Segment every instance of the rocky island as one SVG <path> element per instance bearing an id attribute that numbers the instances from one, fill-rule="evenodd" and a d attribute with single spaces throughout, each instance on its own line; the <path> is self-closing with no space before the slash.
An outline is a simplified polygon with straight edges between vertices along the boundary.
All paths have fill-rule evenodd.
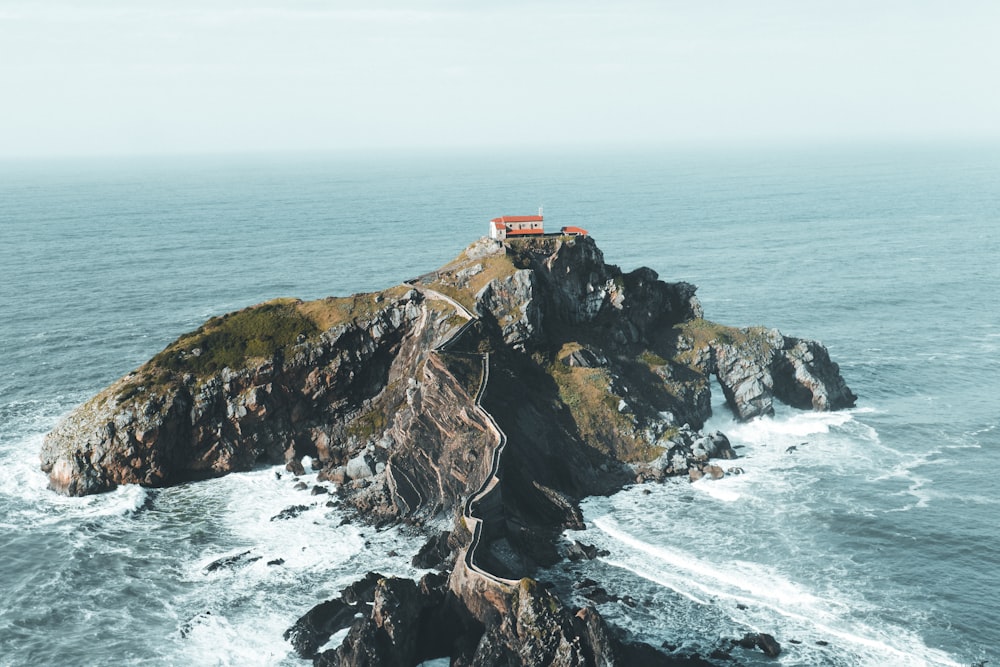
<path id="1" fill-rule="evenodd" d="M 456 665 L 508 665 L 711 664 L 632 641 L 607 623 L 594 608 L 571 609 L 531 575 L 566 556 L 561 531 L 584 526 L 577 502 L 588 495 L 613 493 L 629 484 L 673 476 L 724 477 L 735 455 L 724 434 L 700 432 L 710 413 L 713 376 L 739 420 L 771 414 L 775 399 L 801 409 L 830 410 L 853 406 L 855 399 L 823 345 L 763 328 L 733 328 L 705 320 L 693 284 L 664 282 L 648 267 L 626 273 L 607 263 L 593 239 L 584 235 L 500 240 L 481 239 L 442 268 L 381 292 L 306 302 L 284 298 L 211 319 L 81 406 L 46 437 L 40 460 L 54 490 L 74 496 L 102 492 L 123 484 L 164 486 L 278 463 L 301 473 L 304 459 L 320 470 L 319 478 L 335 485 L 341 503 L 374 524 L 407 523 L 428 536 L 413 564 L 433 570 L 418 582 L 372 574 L 304 614 L 285 634 L 299 654 L 319 665 L 405 665 L 446 656 Z M 767 634 L 742 640 L 769 653 L 780 650 Z M 332 634 L 350 628 L 339 648 L 318 652 Z M 570 545 L 571 557 L 594 557 L 585 544 Z"/>

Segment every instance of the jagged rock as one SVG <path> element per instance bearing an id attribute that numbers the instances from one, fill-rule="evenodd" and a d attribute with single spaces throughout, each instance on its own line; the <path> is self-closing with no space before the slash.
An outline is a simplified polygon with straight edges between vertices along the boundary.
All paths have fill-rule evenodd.
<path id="1" fill-rule="evenodd" d="M 594 368 L 608 365 L 608 360 L 604 357 L 585 347 L 573 351 L 561 359 L 562 363 L 571 367 Z"/>
<path id="2" fill-rule="evenodd" d="M 309 509 L 309 506 L 305 505 L 295 505 L 284 509 L 277 514 L 271 517 L 270 521 L 286 520 L 294 518 L 298 516 Z"/>
<path id="3" fill-rule="evenodd" d="M 795 407 L 822 410 L 835 410 L 853 406 L 857 397 L 849 388 L 823 344 L 784 336 L 777 329 L 731 329 L 721 328 L 717 336 L 703 344 L 693 365 L 706 375 L 715 374 L 723 390 L 728 405 L 739 419 L 746 420 L 759 416 L 774 414 L 773 402 L 775 398 Z M 684 345 L 694 347 L 689 339 Z"/>
<path id="4" fill-rule="evenodd" d="M 577 618 L 541 587 L 525 579 L 512 592 L 466 581 L 482 568 L 512 580 L 560 558 L 555 543 L 564 527 L 584 528 L 577 502 L 586 495 L 613 492 L 633 480 L 658 480 L 670 475 L 720 476 L 723 469 L 707 460 L 736 457 L 725 435 L 697 432 L 710 413 L 711 376 L 716 375 L 734 412 L 743 420 L 771 412 L 774 399 L 819 410 L 850 406 L 855 399 L 823 346 L 765 329 L 735 329 L 705 321 L 692 284 L 663 282 L 646 267 L 626 273 L 607 262 L 591 238 L 546 237 L 505 242 L 480 241 L 442 269 L 376 294 L 307 302 L 280 300 L 210 320 L 76 410 L 46 437 L 41 460 L 53 489 L 77 496 L 127 483 L 160 486 L 248 469 L 262 462 L 284 464 L 296 476 L 315 468 L 360 520 L 381 524 L 404 521 L 421 528 L 455 516 L 450 538 L 438 538 L 415 561 L 452 569 L 446 596 L 439 586 L 378 578 L 357 594 L 370 597 L 371 613 L 353 621 L 343 646 L 316 658 L 318 664 L 400 664 L 448 654 L 460 664 L 593 664 L 596 655 L 624 657 L 632 649 L 620 644 L 609 650 L 593 617 Z M 344 609 L 334 604 L 307 623 L 319 637 L 294 640 L 309 649 Z M 447 599 L 466 611 L 446 623 Z M 593 548 L 575 544 L 583 558 L 592 558 Z M 352 607 L 352 591 L 343 591 L 340 604 Z M 473 526 L 480 541 L 470 555 Z M 449 633 L 427 630 L 432 620 Z M 293 507 L 273 519 L 291 518 Z"/>
<path id="5" fill-rule="evenodd" d="M 318 648 L 330 638 L 334 633 L 347 627 L 353 622 L 357 608 L 347 604 L 342 599 L 334 599 L 318 604 L 304 615 L 290 628 L 284 632 L 284 639 L 290 642 L 298 655 L 303 658 L 310 658 L 314 656 Z"/>
<path id="6" fill-rule="evenodd" d="M 708 465 L 703 468 L 703 473 L 709 475 L 713 479 L 720 479 L 724 477 L 725 473 L 721 467 L 713 464 L 714 465 Z"/>
<path id="7" fill-rule="evenodd" d="M 314 666 L 364 665 L 413 665 L 428 659 L 446 656 L 461 633 L 461 626 L 451 609 L 445 605 L 444 578 L 432 576 L 423 579 L 419 585 L 411 580 L 395 578 L 381 578 L 374 587 L 370 606 L 361 611 L 362 616 L 354 620 L 343 643 L 335 649 L 328 650 L 314 658 Z"/>
<path id="8" fill-rule="evenodd" d="M 428 540 L 412 559 L 411 563 L 414 567 L 426 569 L 446 567 L 451 553 L 451 549 L 449 542 L 452 534 L 448 531 L 444 531 L 428 539 Z"/>
<path id="9" fill-rule="evenodd" d="M 585 560 L 594 560 L 598 555 L 598 550 L 596 546 L 584 544 L 577 540 L 573 540 L 564 550 L 565 557 L 574 561 Z"/>
<path id="10" fill-rule="evenodd" d="M 614 602 L 620 599 L 616 596 L 608 593 L 608 591 L 602 587 L 598 586 L 584 593 L 584 597 L 590 600 L 596 604 L 604 604 L 610 602 Z"/>
<path id="11" fill-rule="evenodd" d="M 839 371 L 839 366 L 830 359 L 828 351 L 820 342 L 785 337 L 782 354 L 775 358 L 775 395 L 783 401 L 797 408 L 823 410 L 835 410 L 854 406 L 857 397 L 847 386 Z"/>
<path id="12" fill-rule="evenodd" d="M 277 326 L 313 326 L 339 312 L 335 306 L 272 302 L 212 320 L 201 329 L 180 339 L 136 372 L 122 378 L 66 418 L 47 436 L 41 452 L 43 470 L 49 473 L 51 488 L 74 496 L 108 490 L 125 483 L 160 486 L 252 468 L 258 460 L 285 463 L 288 440 L 295 442 L 300 454 L 329 455 L 328 445 L 337 435 L 329 431 L 329 424 L 357 411 L 359 401 L 379 393 L 385 386 L 387 371 L 405 338 L 422 347 L 420 339 L 412 337 L 423 313 L 422 294 L 412 290 L 380 304 L 354 320 L 338 323 L 298 344 L 293 342 L 263 357 L 238 352 L 258 344 L 253 338 L 244 343 L 232 339 L 263 320 Z M 221 360 L 240 360 L 239 366 L 216 369 L 206 361 L 210 351 Z M 186 350 L 196 344 L 209 351 L 196 356 Z M 207 343 L 220 347 L 216 353 Z"/>
<path id="13" fill-rule="evenodd" d="M 283 635 L 285 640 L 290 641 L 297 654 L 304 658 L 312 658 L 320 646 L 327 642 L 332 635 L 354 623 L 356 614 L 366 612 L 364 604 L 373 602 L 375 586 L 385 578 L 378 573 L 370 572 L 365 577 L 342 590 L 339 597 L 316 605 L 296 621 Z"/>
<path id="14" fill-rule="evenodd" d="M 230 569 L 236 567 L 244 567 L 261 559 L 261 556 L 251 556 L 252 551 L 248 550 L 237 554 L 220 558 L 210 563 L 204 568 L 204 572 L 214 572 L 223 569 Z"/>
<path id="15" fill-rule="evenodd" d="M 765 633 L 761 633 L 757 635 L 756 645 L 769 657 L 778 657 L 781 652 L 781 645 L 770 635 Z"/>
<path id="16" fill-rule="evenodd" d="M 335 484 L 340 485 L 344 483 L 347 479 L 346 467 L 342 466 L 334 466 L 329 468 L 324 468 L 317 477 L 318 481 L 329 481 Z"/>
<path id="17" fill-rule="evenodd" d="M 623 662 L 623 648 L 620 642 L 604 621 L 598 612 L 592 607 L 587 606 L 579 610 L 574 617 L 574 622 L 577 632 L 584 638 L 583 644 L 586 648 L 586 655 L 589 664 L 601 666 L 605 665 L 628 664 L 641 664 Z"/>
<path id="18" fill-rule="evenodd" d="M 740 646 L 747 649 L 758 648 L 762 651 L 769 657 L 777 657 L 781 652 L 781 646 L 772 636 L 766 633 L 747 633 L 744 637 L 736 641 Z"/>

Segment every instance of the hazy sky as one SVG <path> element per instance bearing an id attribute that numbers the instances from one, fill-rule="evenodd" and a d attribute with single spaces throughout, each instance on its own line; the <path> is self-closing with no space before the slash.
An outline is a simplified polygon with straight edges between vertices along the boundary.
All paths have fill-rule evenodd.
<path id="1" fill-rule="evenodd" d="M 293 0 L 0 0 L 0 157 L 17 156 L 391 148 L 705 143 L 760 143 L 1000 139 L 1000 0 L 973 1 L 672 1 L 402 2 L 394 3 Z"/>

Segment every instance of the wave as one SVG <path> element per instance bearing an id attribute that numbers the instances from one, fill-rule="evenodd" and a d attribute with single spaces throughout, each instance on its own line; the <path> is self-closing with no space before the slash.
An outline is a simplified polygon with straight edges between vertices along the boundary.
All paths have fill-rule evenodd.
<path id="1" fill-rule="evenodd" d="M 785 648 L 801 657 L 805 664 L 838 664 L 951 665 L 960 664 L 945 652 L 929 647 L 911 630 L 885 622 L 872 621 L 877 617 L 869 605 L 842 592 L 819 594 L 807 584 L 793 581 L 770 566 L 728 559 L 717 553 L 718 560 L 710 561 L 679 548 L 647 542 L 622 529 L 613 518 L 606 516 L 590 520 L 606 537 L 602 544 L 614 555 L 601 559 L 607 564 L 669 589 L 695 603 L 720 610 L 736 623 L 754 631 L 780 632 L 782 637 L 794 637 L 831 643 L 841 658 L 814 655 L 821 650 L 815 646 L 785 643 Z"/>
<path id="2" fill-rule="evenodd" d="M 47 631 L 19 633 L 8 655 L 35 656 L 37 662 L 65 661 L 83 663 L 226 665 L 300 665 L 282 634 L 303 613 L 370 571 L 417 578 L 423 573 L 408 564 L 423 542 L 423 536 L 398 529 L 381 530 L 348 521 L 332 493 L 314 495 L 296 488 L 297 481 L 320 487 L 314 471 L 297 479 L 278 466 L 162 489 L 125 485 L 111 492 L 79 498 L 60 496 L 47 489 L 47 478 L 39 469 L 38 454 L 44 435 L 35 431 L 0 443 L 0 527 L 9 539 L 0 548 L 7 566 L 6 605 L 0 612 L 0 627 L 19 627 L 28 620 Z M 154 639 L 148 646 L 135 643 L 133 630 L 139 622 Z M 39 559 L 26 554 L 59 554 Z"/>
<path id="3" fill-rule="evenodd" d="M 889 517 L 890 511 L 923 510 L 940 497 L 936 476 L 925 472 L 947 461 L 947 445 L 920 443 L 909 450 L 889 444 L 869 421 L 880 422 L 885 412 L 871 406 L 835 413 L 802 412 L 779 407 L 776 416 L 738 423 L 723 416 L 712 419 L 705 427 L 726 432 L 741 458 L 730 463 L 743 471 L 717 480 L 670 480 L 664 484 L 629 489 L 609 498 L 591 498 L 583 503 L 585 521 L 595 529 L 574 536 L 611 552 L 603 564 L 646 582 L 648 590 L 669 590 L 688 611 L 671 611 L 673 625 L 734 636 L 747 631 L 770 632 L 801 643 L 783 643 L 793 664 L 838 665 L 957 665 L 956 658 L 928 644 L 921 635 L 940 632 L 925 606 L 915 605 L 909 577 L 895 576 L 889 553 L 875 554 L 887 544 L 902 557 L 912 540 L 908 529 Z M 639 633 L 660 622 L 654 617 L 637 626 L 628 618 L 615 619 Z M 634 579 L 620 583 L 636 597 Z"/>

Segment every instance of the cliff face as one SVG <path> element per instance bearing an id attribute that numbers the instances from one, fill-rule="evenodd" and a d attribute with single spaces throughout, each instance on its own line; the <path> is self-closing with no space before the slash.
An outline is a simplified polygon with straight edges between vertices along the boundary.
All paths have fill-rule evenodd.
<path id="1" fill-rule="evenodd" d="M 438 655 L 465 655 L 468 664 L 526 664 L 560 655 L 566 664 L 593 664 L 599 655 L 622 656 L 635 649 L 608 638 L 608 629 L 595 611 L 575 616 L 534 585 L 516 581 L 538 565 L 557 561 L 556 537 L 564 527 L 583 527 L 576 502 L 585 495 L 613 492 L 632 480 L 726 474 L 708 459 L 735 457 L 724 435 L 698 433 L 711 411 L 711 378 L 716 376 L 735 415 L 744 419 L 772 413 L 775 398 L 797 407 L 826 410 L 852 406 L 855 399 L 822 344 L 786 337 L 775 330 L 731 328 L 706 321 L 692 284 L 663 282 L 646 267 L 627 273 L 607 263 L 592 238 L 548 237 L 498 242 L 482 239 L 441 269 L 380 293 L 310 302 L 279 300 L 210 320 L 76 410 L 46 437 L 41 459 L 54 490 L 73 495 L 101 492 L 126 483 L 160 486 L 247 469 L 260 462 L 285 463 L 294 470 L 307 455 L 344 498 L 372 522 L 455 520 L 450 537 L 437 540 L 449 578 L 434 585 L 385 584 L 381 609 L 401 595 L 426 619 L 457 613 L 456 632 L 439 640 Z M 358 621 L 341 651 L 317 658 L 317 664 L 348 664 L 369 659 L 365 637 L 403 621 L 381 611 Z M 520 649 L 541 625 L 559 629 L 526 655 Z M 425 655 L 403 631 L 395 655 Z M 305 616 L 309 648 L 326 642 Z"/>
<path id="2" fill-rule="evenodd" d="M 47 437 L 42 450 L 42 464 L 54 489 L 74 496 L 103 491 L 125 483 L 159 486 L 251 468 L 257 462 L 281 463 L 310 456 L 346 476 L 359 492 L 399 454 L 393 439 L 417 438 L 445 446 L 454 438 L 482 434 L 484 425 L 463 417 L 462 407 L 470 401 L 459 380 L 438 361 L 427 358 L 436 341 L 458 328 L 448 304 L 427 302 L 418 290 L 397 287 L 384 293 L 307 304 L 279 303 L 282 312 L 265 313 L 276 304 L 265 304 L 222 318 L 181 339 L 144 366 L 110 386 L 67 418 Z M 242 321 L 253 317 L 271 328 L 294 324 L 289 344 L 275 347 L 269 356 L 245 356 L 232 366 L 213 369 L 212 357 L 226 358 L 231 347 L 271 335 L 266 329 L 246 331 Z M 441 509 L 443 493 L 454 499 L 463 478 L 477 470 L 474 462 L 443 460 L 458 480 L 444 485 L 437 498 L 423 498 L 424 504 Z"/>

